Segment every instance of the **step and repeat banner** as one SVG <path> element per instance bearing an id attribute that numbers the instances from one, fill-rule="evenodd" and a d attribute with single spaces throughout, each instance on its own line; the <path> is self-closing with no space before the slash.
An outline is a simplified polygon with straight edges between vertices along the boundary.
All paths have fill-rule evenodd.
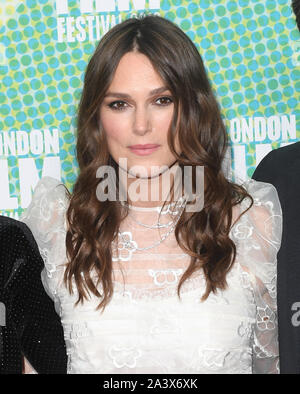
<path id="1" fill-rule="evenodd" d="M 241 182 L 251 176 L 260 160 L 271 150 L 300 140 L 299 116 L 300 66 L 300 37 L 291 7 L 291 0 L 200 0 L 196 1 L 172 0 L 31 0 L 24 1 L 10 0 L 0 0 L 0 189 L 0 214 L 18 218 L 30 202 L 33 189 L 41 177 L 48 175 L 59 179 L 71 190 L 76 178 L 78 169 L 75 157 L 76 129 L 76 112 L 80 97 L 85 69 L 98 41 L 112 27 L 127 18 L 145 13 L 158 14 L 174 22 L 192 39 L 202 56 L 215 93 L 221 106 L 231 145 L 229 156 L 233 180 Z"/>

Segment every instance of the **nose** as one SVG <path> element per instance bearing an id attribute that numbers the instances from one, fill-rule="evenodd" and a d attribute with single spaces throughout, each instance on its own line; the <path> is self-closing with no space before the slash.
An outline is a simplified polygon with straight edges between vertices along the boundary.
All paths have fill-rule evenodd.
<path id="1" fill-rule="evenodd" d="M 141 136 L 145 134 L 151 130 L 151 121 L 149 111 L 148 113 L 147 108 L 143 107 L 137 107 L 134 114 L 133 126 L 133 130 L 134 134 Z"/>

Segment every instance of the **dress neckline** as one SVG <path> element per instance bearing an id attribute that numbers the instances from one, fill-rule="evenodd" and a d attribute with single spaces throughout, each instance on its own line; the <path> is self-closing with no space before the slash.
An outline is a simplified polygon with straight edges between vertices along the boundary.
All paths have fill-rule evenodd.
<path id="1" fill-rule="evenodd" d="M 130 210 L 144 212 L 156 212 L 160 213 L 163 208 L 163 211 L 169 211 L 170 208 L 172 208 L 176 207 L 177 204 L 182 204 L 182 203 L 184 199 L 183 197 L 180 197 L 178 201 L 172 202 L 168 204 L 155 206 L 151 207 L 141 207 L 132 205 L 128 203 L 125 205 L 128 206 Z"/>

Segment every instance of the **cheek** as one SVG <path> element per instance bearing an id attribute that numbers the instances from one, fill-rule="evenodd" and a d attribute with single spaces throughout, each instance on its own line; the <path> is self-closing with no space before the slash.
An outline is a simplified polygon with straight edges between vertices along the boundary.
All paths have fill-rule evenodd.
<path id="1" fill-rule="evenodd" d="M 162 133 L 166 136 L 171 125 L 173 113 L 173 111 L 161 111 L 160 113 L 156 113 L 155 115 L 152 119 L 154 128 L 161 133 Z"/>
<path id="2" fill-rule="evenodd" d="M 108 142 L 122 142 L 123 139 L 125 134 L 126 126 L 126 122 L 122 122 L 118 117 L 112 116 L 108 114 L 103 113 L 102 115 L 101 113 L 101 123 Z"/>
<path id="3" fill-rule="evenodd" d="M 169 130 L 171 126 L 172 120 L 172 114 L 168 117 L 163 118 L 165 119 L 161 119 L 160 126 L 159 128 L 161 133 L 161 141 L 163 142 L 164 146 L 164 151 L 170 156 L 174 157 L 174 155 L 169 147 L 167 139 Z M 181 150 L 179 142 L 178 134 L 177 132 L 173 138 L 175 151 L 179 154 L 181 153 Z"/>
<path id="4" fill-rule="evenodd" d="M 160 137 L 160 141 L 164 144 L 164 151 L 170 154 L 170 149 L 167 142 L 167 138 L 169 129 L 170 129 L 173 117 L 173 110 L 168 111 L 170 112 L 160 114 L 159 116 L 156 116 L 155 121 L 154 127 L 156 132 Z M 179 137 L 175 136 L 174 145 L 175 145 L 175 149 L 178 153 L 179 149 L 179 145 L 178 138 Z"/>

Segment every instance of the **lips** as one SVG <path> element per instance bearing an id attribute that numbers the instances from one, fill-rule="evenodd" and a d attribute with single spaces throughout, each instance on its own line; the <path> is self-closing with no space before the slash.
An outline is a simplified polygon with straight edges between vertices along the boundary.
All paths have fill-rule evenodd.
<path id="1" fill-rule="evenodd" d="M 155 148 L 159 146 L 158 144 L 143 144 L 145 145 L 137 144 L 139 145 L 133 145 L 128 147 L 131 149 L 150 149 Z"/>
<path id="2" fill-rule="evenodd" d="M 133 153 L 138 155 L 141 156 L 149 155 L 150 154 L 157 150 L 157 148 L 161 145 L 155 144 L 143 144 L 145 145 L 137 144 L 139 145 L 135 145 L 129 146 L 129 148 Z"/>

